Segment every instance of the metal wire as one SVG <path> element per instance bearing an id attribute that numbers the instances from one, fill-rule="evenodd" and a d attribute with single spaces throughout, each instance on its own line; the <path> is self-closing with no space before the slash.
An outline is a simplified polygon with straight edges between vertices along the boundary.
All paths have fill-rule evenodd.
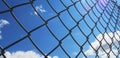
<path id="1" fill-rule="evenodd" d="M 118 24 L 119 22 L 119 18 L 120 14 L 119 7 L 115 1 L 111 0 L 103 0 L 100 2 L 101 0 L 95 0 L 97 1 L 91 0 L 85 0 L 83 1 L 87 4 L 86 5 L 81 2 L 84 0 L 79 0 L 73 1 L 75 0 L 68 0 L 72 3 L 70 5 L 66 5 L 64 0 L 58 0 L 61 4 L 61 5 L 65 7 L 66 8 L 60 11 L 59 11 L 54 7 L 50 1 L 51 0 L 45 0 L 49 6 L 55 13 L 55 15 L 47 19 L 43 18 L 43 17 L 36 9 L 34 5 L 35 0 L 29 0 L 29 2 L 22 3 L 17 5 L 11 6 L 4 0 L 1 1 L 10 9 L 6 10 L 0 11 L 0 14 L 3 14 L 9 12 L 14 19 L 17 23 L 17 24 L 28 34 L 23 37 L 10 44 L 5 47 L 4 48 L 0 47 L 0 56 L 3 56 L 5 58 L 7 57 L 4 55 L 6 50 L 20 42 L 26 39 L 30 40 L 30 41 L 39 52 L 46 58 L 56 50 L 56 49 L 61 48 L 64 53 L 68 58 L 72 58 L 71 56 L 66 50 L 63 45 L 62 45 L 68 36 L 70 36 L 75 43 L 79 48 L 80 49 L 75 58 L 79 58 L 80 54 L 83 54 L 83 57 L 88 58 L 89 58 L 85 53 L 84 49 L 83 47 L 87 44 L 96 52 L 95 54 L 95 58 L 100 58 L 99 51 L 98 51 L 101 47 L 105 53 L 106 53 L 108 58 L 110 58 L 110 52 L 106 52 L 104 48 L 103 46 L 102 48 L 102 40 L 106 40 L 104 41 L 109 45 L 110 49 L 112 49 L 112 45 L 116 46 L 115 45 L 114 43 L 110 44 L 108 43 L 106 39 L 102 38 L 101 40 L 98 40 L 96 35 L 95 33 L 95 29 L 100 33 L 107 33 L 107 34 L 111 39 L 113 41 L 111 37 L 108 33 L 107 30 L 109 30 L 111 32 L 117 32 L 115 31 L 120 30 L 120 25 Z M 14 9 L 18 8 L 19 7 L 24 6 L 26 5 L 30 5 L 34 10 L 37 14 L 37 15 L 44 23 L 29 31 L 27 30 L 23 24 L 22 24 L 14 13 Z M 37 31 L 35 30 L 39 30 L 43 27 L 46 27 L 48 29 L 50 33 L 58 43 L 55 47 L 50 50 L 47 54 L 43 52 L 39 45 L 35 43 L 32 37 L 31 37 L 33 32 Z M 59 22 L 60 23 L 61 23 L 68 32 L 62 38 L 58 38 L 54 32 L 53 29 L 52 31 L 50 26 L 49 28 L 49 22 L 55 20 L 55 18 L 58 18 Z M 71 27 L 71 28 L 66 25 L 65 21 L 61 16 L 63 12 L 67 12 L 67 15 L 70 16 L 68 19 L 71 18 L 73 22 L 75 22 L 74 26 Z M 75 28 L 79 28 L 78 29 L 82 35 L 86 38 L 79 38 L 85 40 L 83 44 L 81 44 L 76 40 L 76 36 L 75 38 L 73 33 L 72 33 Z M 95 49 L 90 41 L 91 37 L 90 39 L 91 34 L 100 44 L 100 45 L 97 50 Z M 71 12 L 70 9 L 72 7 L 76 8 L 75 9 L 73 12 L 75 11 L 80 15 L 78 16 L 83 18 L 75 18 Z M 84 22 L 88 29 L 90 29 L 89 33 L 86 34 L 84 28 L 80 26 L 81 21 L 82 22 Z M 89 21 L 89 24 L 87 20 L 90 20 L 94 25 L 95 26 L 91 26 Z M 119 58 L 119 54 L 115 54 L 116 58 Z M 77 6 L 77 4 L 81 5 L 81 7 L 80 9 Z M 102 30 L 99 28 L 100 25 L 103 30 L 104 28 L 104 31 L 100 31 Z M 119 48 L 118 47 L 114 47 L 118 49 L 118 53 L 119 52 Z M 105 24 L 104 24 L 100 21 L 103 20 Z M 88 15 L 89 19 L 86 20 L 86 19 Z M 111 50 L 111 51 L 114 55 L 114 51 Z M 81 9 L 85 10 L 84 11 L 80 11 L 80 10 Z M 92 4 L 92 5 L 89 3 L 90 1 Z M 110 29 L 113 28 L 114 30 Z M 118 33 L 117 35 L 119 36 Z M 41 38 L 43 37 L 38 37 Z M 117 39 L 116 40 L 119 42 Z M 58 33 L 57 35 L 59 35 Z M 57 6 L 57 3 L 56 4 Z M 110 27 L 111 26 L 113 27 Z"/>

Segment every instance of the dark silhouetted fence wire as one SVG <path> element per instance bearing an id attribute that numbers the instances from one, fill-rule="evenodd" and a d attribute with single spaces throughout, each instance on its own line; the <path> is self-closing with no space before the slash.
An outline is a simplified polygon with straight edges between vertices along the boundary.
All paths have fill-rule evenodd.
<path id="1" fill-rule="evenodd" d="M 119 22 L 119 18 L 120 14 L 119 7 L 115 1 L 111 0 L 85 0 L 83 1 L 89 6 L 87 6 L 81 2 L 84 0 L 81 0 L 76 1 L 72 0 L 69 0 L 73 3 L 71 5 L 67 6 L 64 2 L 64 0 L 59 0 L 61 4 L 66 8 L 58 12 L 51 3 L 50 0 L 46 0 L 48 5 L 49 5 L 49 6 L 56 14 L 56 15 L 49 18 L 47 20 L 43 18 L 43 17 L 36 9 L 34 5 L 35 0 L 29 0 L 29 2 L 27 2 L 13 6 L 9 6 L 7 2 L 4 0 L 1 1 L 9 8 L 8 10 L 4 10 L 0 12 L 0 14 L 4 14 L 5 13 L 10 12 L 10 13 L 14 19 L 19 25 L 27 34 L 27 35 L 12 43 L 5 47 L 4 48 L 0 47 L 0 56 L 3 56 L 5 58 L 7 57 L 4 55 L 6 50 L 18 43 L 26 39 L 27 38 L 28 38 L 37 50 L 44 56 L 45 56 L 45 58 L 51 54 L 59 47 L 62 49 L 68 58 L 71 58 L 71 54 L 70 56 L 69 54 L 62 45 L 64 40 L 66 39 L 66 37 L 70 36 L 75 43 L 76 44 L 79 46 L 80 50 L 78 54 L 77 53 L 76 58 L 78 58 L 81 53 L 82 53 L 84 57 L 89 58 L 85 53 L 83 50 L 83 46 L 87 43 L 89 44 L 96 53 L 95 56 L 96 58 L 100 58 L 100 56 L 98 54 L 98 50 L 95 49 L 89 40 L 90 35 L 92 35 L 96 38 L 97 38 L 95 34 L 94 29 L 97 29 L 100 34 L 104 33 L 100 30 L 99 26 L 96 25 L 99 23 L 100 23 L 101 27 L 104 28 L 105 31 L 103 32 L 107 32 L 108 28 L 111 32 L 113 32 L 111 28 L 109 26 L 109 25 L 113 27 L 112 28 L 114 28 L 114 32 L 118 30 L 120 30 L 119 27 L 120 25 L 118 24 Z M 45 22 L 42 25 L 38 26 L 35 28 L 29 31 L 24 27 L 24 26 L 18 19 L 14 13 L 14 11 L 13 10 L 18 7 L 28 5 L 28 3 L 31 7 L 32 6 L 32 7 L 37 14 L 39 18 L 43 20 Z M 51 51 L 50 51 L 46 54 L 41 50 L 39 46 L 35 43 L 31 37 L 31 33 L 32 33 L 37 30 L 42 28 L 43 26 L 47 26 L 46 27 L 54 38 L 58 41 L 57 47 L 56 45 Z M 55 18 L 58 18 L 62 24 L 65 28 L 65 29 L 69 31 L 62 39 L 60 39 L 56 36 L 48 25 L 49 21 L 51 21 Z M 60 16 L 63 12 L 67 12 L 71 19 L 76 23 L 72 28 L 68 28 L 64 22 Z M 83 38 L 81 39 L 86 39 L 86 40 L 82 45 L 78 43 L 78 42 L 75 38 L 72 33 L 73 31 L 76 27 L 80 30 L 79 31 L 87 38 Z M 77 12 L 78 12 L 79 16 L 82 16 L 82 18 L 77 18 L 79 19 L 78 22 L 71 13 L 69 9 L 72 7 L 74 7 Z M 90 33 L 88 34 L 87 35 L 83 29 L 79 25 L 82 21 L 85 22 L 86 26 L 90 29 Z M 94 25 L 92 28 L 89 24 L 85 19 L 87 15 L 90 19 L 88 20 L 91 20 L 94 24 Z M 81 9 L 83 9 L 85 13 L 83 14 L 76 5 L 76 4 L 80 4 L 82 6 Z M 108 58 L 110 58 L 110 57 L 109 53 L 105 51 L 104 47 L 101 46 L 101 44 L 100 45 L 99 49 L 101 47 L 105 53 L 106 53 Z M 95 39 L 101 43 L 103 39 L 104 41 L 105 39 L 105 41 L 109 46 L 109 44 L 106 39 L 102 38 L 102 40 L 101 40 Z M 107 25 L 108 26 L 104 26 L 104 25 L 100 20 L 102 19 Z M 91 16 L 91 11 L 94 15 L 95 16 Z M 119 58 L 119 54 L 117 55 L 115 55 L 115 56 Z M 115 46 L 116 46 L 115 43 L 111 43 Z M 106 19 L 109 20 L 107 23 Z M 89 3 L 90 1 L 92 4 L 92 5 Z M 118 42 L 120 41 L 116 39 Z M 115 52 L 111 50 L 113 53 Z M 110 17 L 108 17 L 109 14 Z M 113 25 L 114 23 L 115 25 L 115 26 Z M 109 37 L 111 36 L 109 35 L 108 35 Z M 110 22 L 112 21 L 113 23 Z M 119 52 L 119 47 L 118 50 Z M 108 15 L 106 15 L 107 13 Z M 95 18 L 97 19 L 94 19 Z M 98 21 L 95 21 L 96 20 Z M 111 48 L 111 45 L 110 46 Z"/>

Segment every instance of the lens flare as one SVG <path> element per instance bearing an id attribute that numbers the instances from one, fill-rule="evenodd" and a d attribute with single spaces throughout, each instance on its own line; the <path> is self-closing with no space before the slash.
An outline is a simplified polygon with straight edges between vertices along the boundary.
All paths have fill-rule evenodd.
<path id="1" fill-rule="evenodd" d="M 106 7 L 107 3 L 108 5 L 109 0 L 100 0 L 98 1 L 99 3 L 100 4 L 105 7 Z"/>

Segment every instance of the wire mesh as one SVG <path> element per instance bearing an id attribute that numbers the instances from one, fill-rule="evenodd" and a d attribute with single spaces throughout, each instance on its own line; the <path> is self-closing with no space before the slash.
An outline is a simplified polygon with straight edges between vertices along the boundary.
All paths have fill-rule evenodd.
<path id="1" fill-rule="evenodd" d="M 119 46 L 120 44 L 117 44 L 113 42 L 115 41 L 118 43 L 120 43 L 116 36 L 120 37 L 119 32 L 116 32 L 120 29 L 119 18 L 120 14 L 119 7 L 117 4 L 117 2 L 112 0 L 69 0 L 72 3 L 68 3 L 64 1 L 66 0 L 56 0 L 60 2 L 55 3 L 57 5 L 60 3 L 64 8 L 64 9 L 58 10 L 57 9 L 53 4 L 54 2 L 51 2 L 51 0 L 45 0 L 46 2 L 55 14 L 48 18 L 44 18 L 44 16 L 39 13 L 35 7 L 34 3 L 35 3 L 36 0 L 30 0 L 27 2 L 19 4 L 12 6 L 9 5 L 6 1 L 7 0 L 2 0 L 2 3 L 4 3 L 8 9 L 6 10 L 0 11 L 0 14 L 3 14 L 9 12 L 10 14 L 14 19 L 20 27 L 21 28 L 22 28 L 27 35 L 23 35 L 25 36 L 19 39 L 14 42 L 11 43 L 5 47 L 0 47 L 0 56 L 6 58 L 5 53 L 5 51 L 13 46 L 14 46 L 20 42 L 24 41 L 24 40 L 28 39 L 37 50 L 40 54 L 41 54 L 46 58 L 55 51 L 59 48 L 63 51 L 64 55 L 69 58 L 73 58 L 72 57 L 66 49 L 64 45 L 66 43 L 72 43 L 70 42 L 63 42 L 67 40 L 67 37 L 70 37 L 72 41 L 73 41 L 76 46 L 77 47 L 74 47 L 79 49 L 77 52 L 79 53 L 76 53 L 75 58 L 80 58 L 81 56 L 86 58 L 90 58 L 85 52 L 85 47 L 86 45 L 91 47 L 91 49 L 95 52 L 94 55 L 95 58 L 101 58 L 101 55 L 99 55 L 100 51 L 98 50 L 102 50 L 107 56 L 105 57 L 110 58 L 111 58 L 111 53 L 113 53 L 116 58 L 119 58 L 119 53 L 115 55 L 115 51 L 113 51 L 113 46 L 115 46 L 114 48 L 119 52 Z M 40 25 L 30 30 L 29 30 L 19 21 L 22 19 L 18 19 L 16 15 L 13 13 L 15 13 L 14 9 L 21 7 L 22 8 L 21 6 L 27 6 L 25 5 L 29 5 L 32 7 L 39 18 L 39 19 L 43 21 L 43 24 Z M 32 37 L 33 34 L 34 36 L 34 32 L 37 32 L 37 30 L 41 30 L 42 28 L 46 28 L 50 34 L 50 35 L 45 34 L 47 35 L 45 36 L 52 36 L 55 41 L 56 39 L 57 44 L 52 48 L 50 48 L 49 52 L 45 53 L 40 47 L 39 44 L 36 43 Z M 58 28 L 56 27 L 50 27 L 51 21 L 53 21 L 57 20 L 59 21 L 55 23 L 62 24 L 60 25 L 64 26 L 60 28 L 62 28 L 67 31 L 65 32 L 67 33 L 62 32 L 58 34 L 53 31 L 54 30 Z M 97 48 L 95 47 L 94 46 L 91 41 L 91 36 L 95 38 L 98 46 Z M 98 39 L 96 35 L 96 31 L 101 34 L 102 39 Z M 105 42 L 107 46 L 108 45 L 109 50 L 111 51 L 106 51 L 105 46 L 103 46 L 103 45 Z M 105 40 L 105 35 L 112 39 L 108 39 L 112 41 L 111 42 L 110 44 L 106 38 Z M 78 34 L 76 37 L 74 31 L 77 30 Z M 113 36 L 110 34 L 109 33 L 109 32 L 113 32 Z M 58 36 L 62 33 L 64 33 L 64 35 L 60 36 Z M 74 9 L 74 11 L 70 11 L 70 9 Z M 64 16 L 68 16 L 67 18 Z M 40 33 L 43 31 L 44 31 L 43 29 Z M 43 37 L 39 37 L 37 38 L 41 38 Z M 67 24 L 70 23 L 71 25 Z M 53 23 L 52 26 L 54 26 L 54 25 Z M 59 25 L 55 24 L 57 26 Z M 84 26 L 81 25 L 84 24 Z M 73 45 L 72 45 L 70 46 L 75 46 Z M 82 2 L 84 1 L 84 3 Z M 104 42 L 103 44 L 103 40 Z M 64 58 L 64 56 L 62 57 Z M 81 42 L 83 43 L 80 43 Z"/>

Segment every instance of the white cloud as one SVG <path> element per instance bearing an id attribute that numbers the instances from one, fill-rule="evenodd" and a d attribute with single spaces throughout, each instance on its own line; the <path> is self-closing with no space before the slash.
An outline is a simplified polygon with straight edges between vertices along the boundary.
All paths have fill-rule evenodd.
<path id="1" fill-rule="evenodd" d="M 25 51 L 27 52 L 23 51 L 19 51 L 13 52 L 12 53 L 8 51 L 5 53 L 6 58 L 7 57 L 8 58 L 44 58 L 44 56 L 37 53 L 33 51 Z M 52 56 L 54 57 L 48 56 L 48 58 L 60 58 L 57 56 Z M 2 58 L 1 56 L 0 58 Z"/>
<path id="2" fill-rule="evenodd" d="M 57 56 L 53 56 L 53 58 L 60 58 Z"/>
<path id="3" fill-rule="evenodd" d="M 0 22 L 0 28 L 1 28 L 6 25 L 9 24 L 10 24 L 7 20 L 1 19 Z"/>
<path id="4" fill-rule="evenodd" d="M 34 12 L 35 15 L 38 15 L 37 12 Z"/>
<path id="5" fill-rule="evenodd" d="M 100 56 L 101 56 L 101 58 L 108 58 L 106 57 L 106 53 L 104 52 L 104 50 L 107 52 L 110 52 L 109 54 L 110 54 L 110 58 L 115 58 L 115 55 L 112 52 L 110 52 L 110 49 L 112 49 L 113 52 L 116 54 L 118 54 L 117 50 L 114 48 L 113 43 L 116 45 L 117 47 L 119 43 L 117 42 L 120 41 L 120 31 L 116 31 L 116 32 L 104 33 L 104 34 L 100 34 L 97 36 L 97 40 L 96 40 L 90 44 L 92 45 L 92 47 L 90 46 L 89 49 L 87 51 L 85 51 L 85 54 L 89 56 L 95 55 L 95 51 L 93 50 L 93 48 L 96 50 L 99 48 L 99 49 L 98 51 Z M 109 45 L 112 45 L 112 47 L 110 48 L 110 46 Z M 100 41 L 101 41 L 101 45 L 100 45 Z M 100 40 L 98 41 L 98 40 Z M 94 47 L 92 48 L 92 47 Z M 103 50 L 103 49 L 105 49 Z M 99 47 L 100 47 L 100 48 Z"/>
<path id="6" fill-rule="evenodd" d="M 36 6 L 35 9 L 39 12 L 43 13 L 47 12 L 43 7 L 41 4 L 40 6 Z M 34 11 L 34 14 L 37 15 L 37 13 L 38 12 Z"/>
<path id="7" fill-rule="evenodd" d="M 7 20 L 1 19 L 0 22 L 0 39 L 2 39 L 2 37 L 1 32 L 2 34 L 1 28 L 2 28 L 6 25 L 10 24 Z"/>

